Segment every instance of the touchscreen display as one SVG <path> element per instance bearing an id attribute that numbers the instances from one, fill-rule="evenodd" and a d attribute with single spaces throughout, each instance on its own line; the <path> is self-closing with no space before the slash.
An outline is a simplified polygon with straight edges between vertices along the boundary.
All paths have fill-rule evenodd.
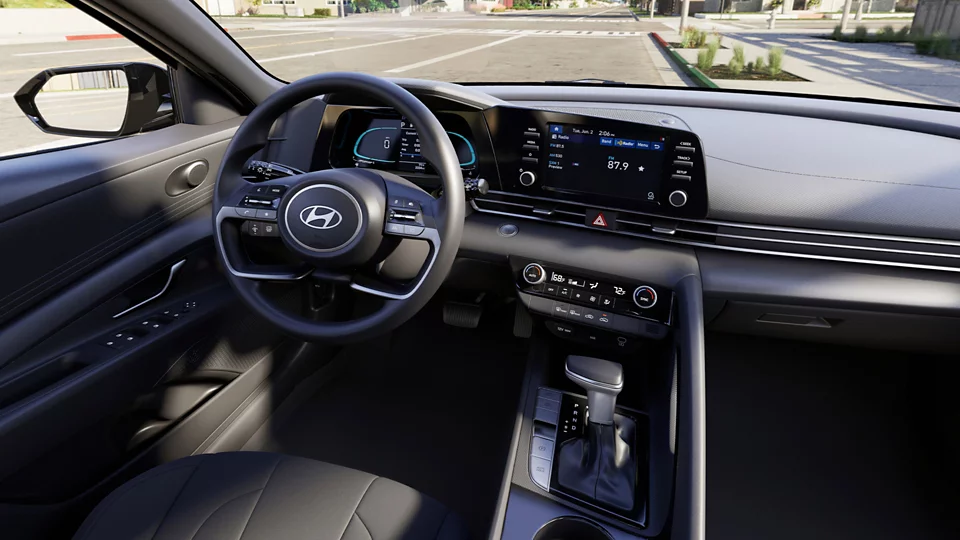
<path id="1" fill-rule="evenodd" d="M 626 198 L 659 204 L 662 173 L 667 137 L 640 133 L 624 133 L 596 127 L 551 123 L 548 127 L 544 189 L 561 192 L 595 194 L 609 197 Z"/>

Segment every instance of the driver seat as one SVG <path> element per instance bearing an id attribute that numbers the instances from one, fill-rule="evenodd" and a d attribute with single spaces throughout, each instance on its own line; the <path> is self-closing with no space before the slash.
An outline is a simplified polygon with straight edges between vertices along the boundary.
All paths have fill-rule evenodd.
<path id="1" fill-rule="evenodd" d="M 312 540 L 387 540 L 398 539 L 439 540 L 461 540 L 469 538 L 462 522 L 437 501 L 397 482 L 359 471 L 318 461 L 272 453 L 235 452 L 192 456 L 159 466 L 129 481 L 105 498 L 87 518 L 75 536 L 75 540 L 253 540 L 257 539 Z"/>

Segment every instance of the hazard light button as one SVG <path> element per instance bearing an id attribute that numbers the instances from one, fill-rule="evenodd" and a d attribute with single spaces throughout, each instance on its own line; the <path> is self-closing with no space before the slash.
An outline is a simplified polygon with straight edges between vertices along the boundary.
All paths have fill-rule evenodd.
<path id="1" fill-rule="evenodd" d="M 586 213 L 585 224 L 590 227 L 612 230 L 617 230 L 617 211 L 587 209 Z"/>

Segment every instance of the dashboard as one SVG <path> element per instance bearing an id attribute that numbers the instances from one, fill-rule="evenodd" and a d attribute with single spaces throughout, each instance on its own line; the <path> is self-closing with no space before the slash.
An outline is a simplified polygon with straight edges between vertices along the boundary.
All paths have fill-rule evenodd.
<path id="1" fill-rule="evenodd" d="M 618 228 L 614 207 L 669 216 L 704 218 L 708 207 L 703 149 L 700 140 L 691 132 L 673 128 L 523 108 L 499 106 L 480 111 L 435 111 L 458 155 L 463 176 L 467 179 L 483 178 L 498 191 L 538 200 L 589 204 L 608 210 L 585 213 L 584 224 L 614 230 Z M 399 173 L 426 187 L 437 187 L 435 172 L 422 154 L 416 126 L 391 108 L 328 106 L 314 152 L 313 168 L 372 167 Z"/>
<path id="2" fill-rule="evenodd" d="M 663 310 L 672 307 L 668 300 L 682 275 L 698 275 L 702 279 L 707 319 L 713 326 L 760 334 L 878 346 L 951 347 L 955 340 L 934 320 L 862 317 L 866 312 L 909 313 L 925 317 L 959 315 L 960 228 L 955 209 L 960 203 L 960 113 L 863 103 L 769 96 L 620 88 L 526 86 L 462 86 L 431 81 L 401 80 L 438 117 L 460 156 L 465 183 L 484 178 L 491 188 L 485 194 L 471 193 L 461 252 L 470 257 L 510 263 L 516 289 L 535 305 L 557 307 L 552 287 L 538 290 L 523 280 L 522 269 L 531 262 L 580 278 L 621 286 L 631 291 L 645 284 L 657 290 Z M 391 170 L 430 191 L 439 189 L 439 180 L 418 157 L 415 129 L 393 110 L 355 96 L 330 95 L 294 110 L 266 149 L 263 158 L 307 170 L 371 166 Z M 676 314 L 655 314 L 626 303 L 634 312 L 614 313 L 655 325 L 673 321 Z M 909 339 L 895 326 L 909 322 L 925 339 Z M 687 201 L 676 207 L 669 201 L 675 191 L 683 191 Z M 498 228 L 506 223 L 518 227 L 520 234 L 503 235 Z"/>

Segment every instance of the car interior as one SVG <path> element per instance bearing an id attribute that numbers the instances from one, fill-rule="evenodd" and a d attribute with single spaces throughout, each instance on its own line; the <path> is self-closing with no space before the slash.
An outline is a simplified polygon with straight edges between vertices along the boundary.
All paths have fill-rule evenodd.
<path id="1" fill-rule="evenodd" d="M 215 21 L 187 1 L 86 0 L 75 4 L 167 65 L 57 66 L 25 82 L 16 102 L 39 129 L 54 131 L 34 102 L 40 87 L 55 74 L 113 69 L 131 80 L 125 120 L 115 134 L 82 145 L 0 159 L 0 472 L 0 521 L 5 539 L 224 539 L 248 538 L 584 540 L 746 538 L 960 538 L 960 407 L 954 397 L 960 334 L 960 112 L 916 105 L 757 93 L 583 84 L 470 84 L 328 72 L 285 83 L 265 72 Z"/>

